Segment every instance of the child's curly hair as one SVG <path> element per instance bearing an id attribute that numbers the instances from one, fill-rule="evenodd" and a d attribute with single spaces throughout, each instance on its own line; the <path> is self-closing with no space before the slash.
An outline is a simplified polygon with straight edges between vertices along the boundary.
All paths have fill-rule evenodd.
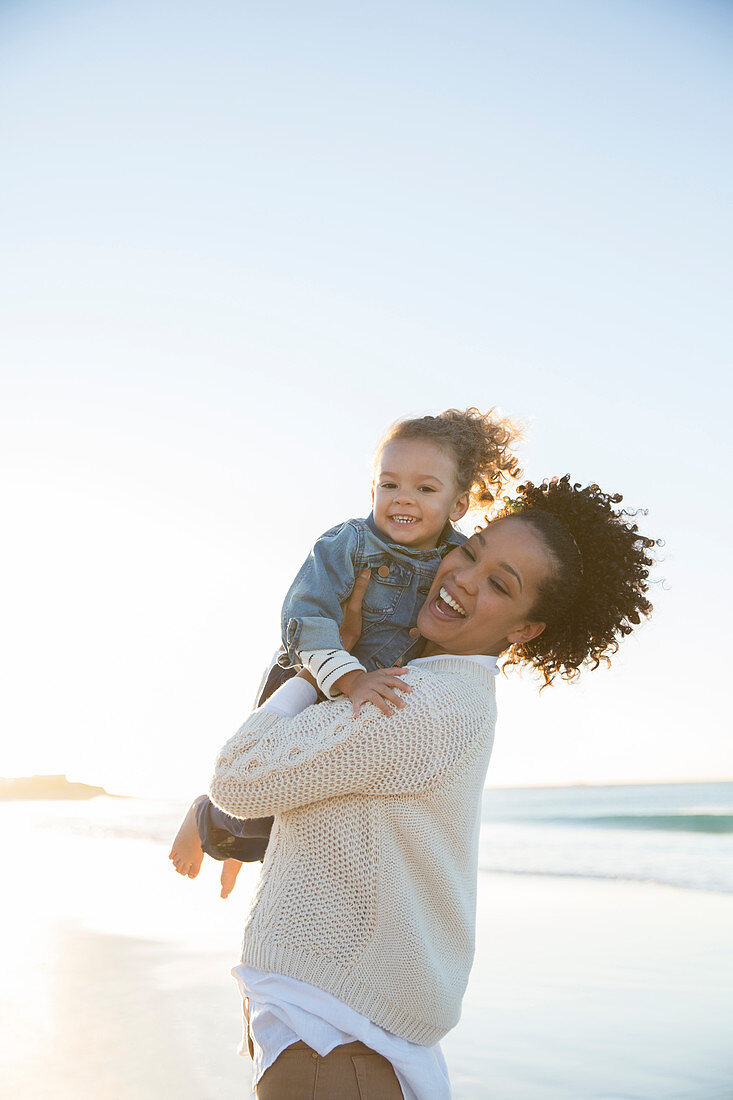
<path id="1" fill-rule="evenodd" d="M 447 451 L 454 459 L 459 493 L 469 492 L 471 509 L 488 508 L 521 473 L 517 458 L 509 449 L 521 436 L 521 429 L 508 418 L 495 415 L 495 408 L 484 414 L 474 407 L 465 410 L 449 409 L 434 416 L 398 420 L 387 431 L 380 441 L 375 453 L 376 462 L 387 444 L 396 440 L 424 439 L 435 443 Z"/>
<path id="2" fill-rule="evenodd" d="M 525 664 L 541 672 L 547 687 L 559 673 L 562 679 L 574 680 L 584 665 L 596 669 L 601 661 L 610 665 L 610 657 L 618 648 L 618 638 L 627 635 L 653 608 L 647 597 L 649 569 L 655 563 L 649 552 L 658 543 L 639 533 L 634 512 L 613 508 L 623 500 L 621 494 L 607 495 L 596 484 L 582 488 L 567 475 L 535 486 L 530 481 L 518 487 L 515 499 L 507 501 L 498 518 L 513 516 L 531 525 L 549 548 L 556 566 L 541 590 L 531 615 L 547 625 L 540 636 L 510 649 L 506 664 Z"/>

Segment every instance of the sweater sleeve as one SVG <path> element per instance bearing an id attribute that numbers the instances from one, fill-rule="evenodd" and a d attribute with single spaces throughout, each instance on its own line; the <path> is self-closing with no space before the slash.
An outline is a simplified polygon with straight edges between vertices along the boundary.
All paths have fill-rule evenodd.
<path id="1" fill-rule="evenodd" d="M 327 799 L 359 793 L 401 794 L 419 791 L 438 781 L 458 760 L 479 730 L 481 709 L 457 697 L 447 678 L 425 677 L 411 670 L 408 677 L 413 692 L 405 696 L 408 704 L 388 717 L 371 704 L 365 704 L 358 718 L 353 718 L 351 704 L 338 699 L 311 706 L 292 719 L 257 710 L 220 751 L 211 785 L 212 802 L 234 817 L 258 817 L 283 812 Z"/>
<path id="2" fill-rule="evenodd" d="M 338 698 L 342 693 L 335 686 L 337 680 L 349 672 L 361 670 L 366 671 L 365 667 L 346 650 L 331 650 L 301 651 L 300 656 L 303 665 L 315 678 L 320 689 L 327 698 Z"/>

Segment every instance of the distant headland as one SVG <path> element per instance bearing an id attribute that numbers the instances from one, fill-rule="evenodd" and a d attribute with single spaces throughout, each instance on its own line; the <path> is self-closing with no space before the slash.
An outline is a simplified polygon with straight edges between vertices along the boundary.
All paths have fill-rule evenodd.
<path id="1" fill-rule="evenodd" d="M 76 800 L 89 799 L 100 796 L 117 797 L 111 795 L 102 787 L 69 781 L 65 775 L 35 775 L 30 777 L 8 778 L 0 778 L 0 800 L 57 800 L 72 799 Z"/>

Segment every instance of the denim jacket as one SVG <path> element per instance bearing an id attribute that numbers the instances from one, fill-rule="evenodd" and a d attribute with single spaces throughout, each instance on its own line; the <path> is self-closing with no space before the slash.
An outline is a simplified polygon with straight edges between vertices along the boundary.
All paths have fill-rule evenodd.
<path id="1" fill-rule="evenodd" d="M 447 522 L 435 550 L 416 550 L 391 542 L 381 533 L 371 515 L 365 519 L 351 519 L 333 528 L 318 539 L 286 595 L 281 618 L 283 653 L 278 660 L 285 668 L 300 663 L 298 654 L 305 651 L 344 648 L 338 631 L 343 618 L 340 606 L 352 591 L 356 577 L 368 567 L 372 574 L 362 605 L 363 631 L 352 653 L 368 670 L 392 666 L 417 654 L 417 616 L 442 559 L 448 551 L 467 540 Z"/>

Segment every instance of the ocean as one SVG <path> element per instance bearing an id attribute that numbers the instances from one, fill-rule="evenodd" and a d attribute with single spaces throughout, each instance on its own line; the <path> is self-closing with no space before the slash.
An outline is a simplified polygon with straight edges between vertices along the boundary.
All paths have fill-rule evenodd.
<path id="1" fill-rule="evenodd" d="M 733 782 L 710 783 L 491 789 L 484 793 L 480 838 L 476 956 L 460 1023 L 443 1041 L 456 1100 L 732 1100 L 730 1027 L 733 1005 Z M 218 1100 L 244 1100 L 248 1095 L 249 1060 L 236 1058 L 241 1009 L 230 969 L 238 960 L 243 921 L 260 866 L 246 864 L 230 899 L 218 898 L 218 865 L 207 859 L 196 882 L 176 876 L 166 856 L 186 802 L 100 797 L 88 801 L 0 802 L 0 828 L 5 839 L 3 933 L 0 943 L 0 1094 L 46 1100 Z"/>
<path id="2" fill-rule="evenodd" d="M 488 789 L 484 793 L 480 839 L 479 872 L 630 880 L 727 893 L 733 892 L 733 782 L 690 783 Z M 68 838 L 111 841 L 134 840 L 169 845 L 187 803 L 181 801 L 99 797 L 88 801 L 0 803 L 0 819 L 8 822 L 9 831 L 36 835 L 64 832 Z"/>
<path id="3" fill-rule="evenodd" d="M 727 893 L 733 892 L 733 782 L 558 787 L 486 790 L 484 796 L 480 842 L 479 871 L 640 881 Z"/>

